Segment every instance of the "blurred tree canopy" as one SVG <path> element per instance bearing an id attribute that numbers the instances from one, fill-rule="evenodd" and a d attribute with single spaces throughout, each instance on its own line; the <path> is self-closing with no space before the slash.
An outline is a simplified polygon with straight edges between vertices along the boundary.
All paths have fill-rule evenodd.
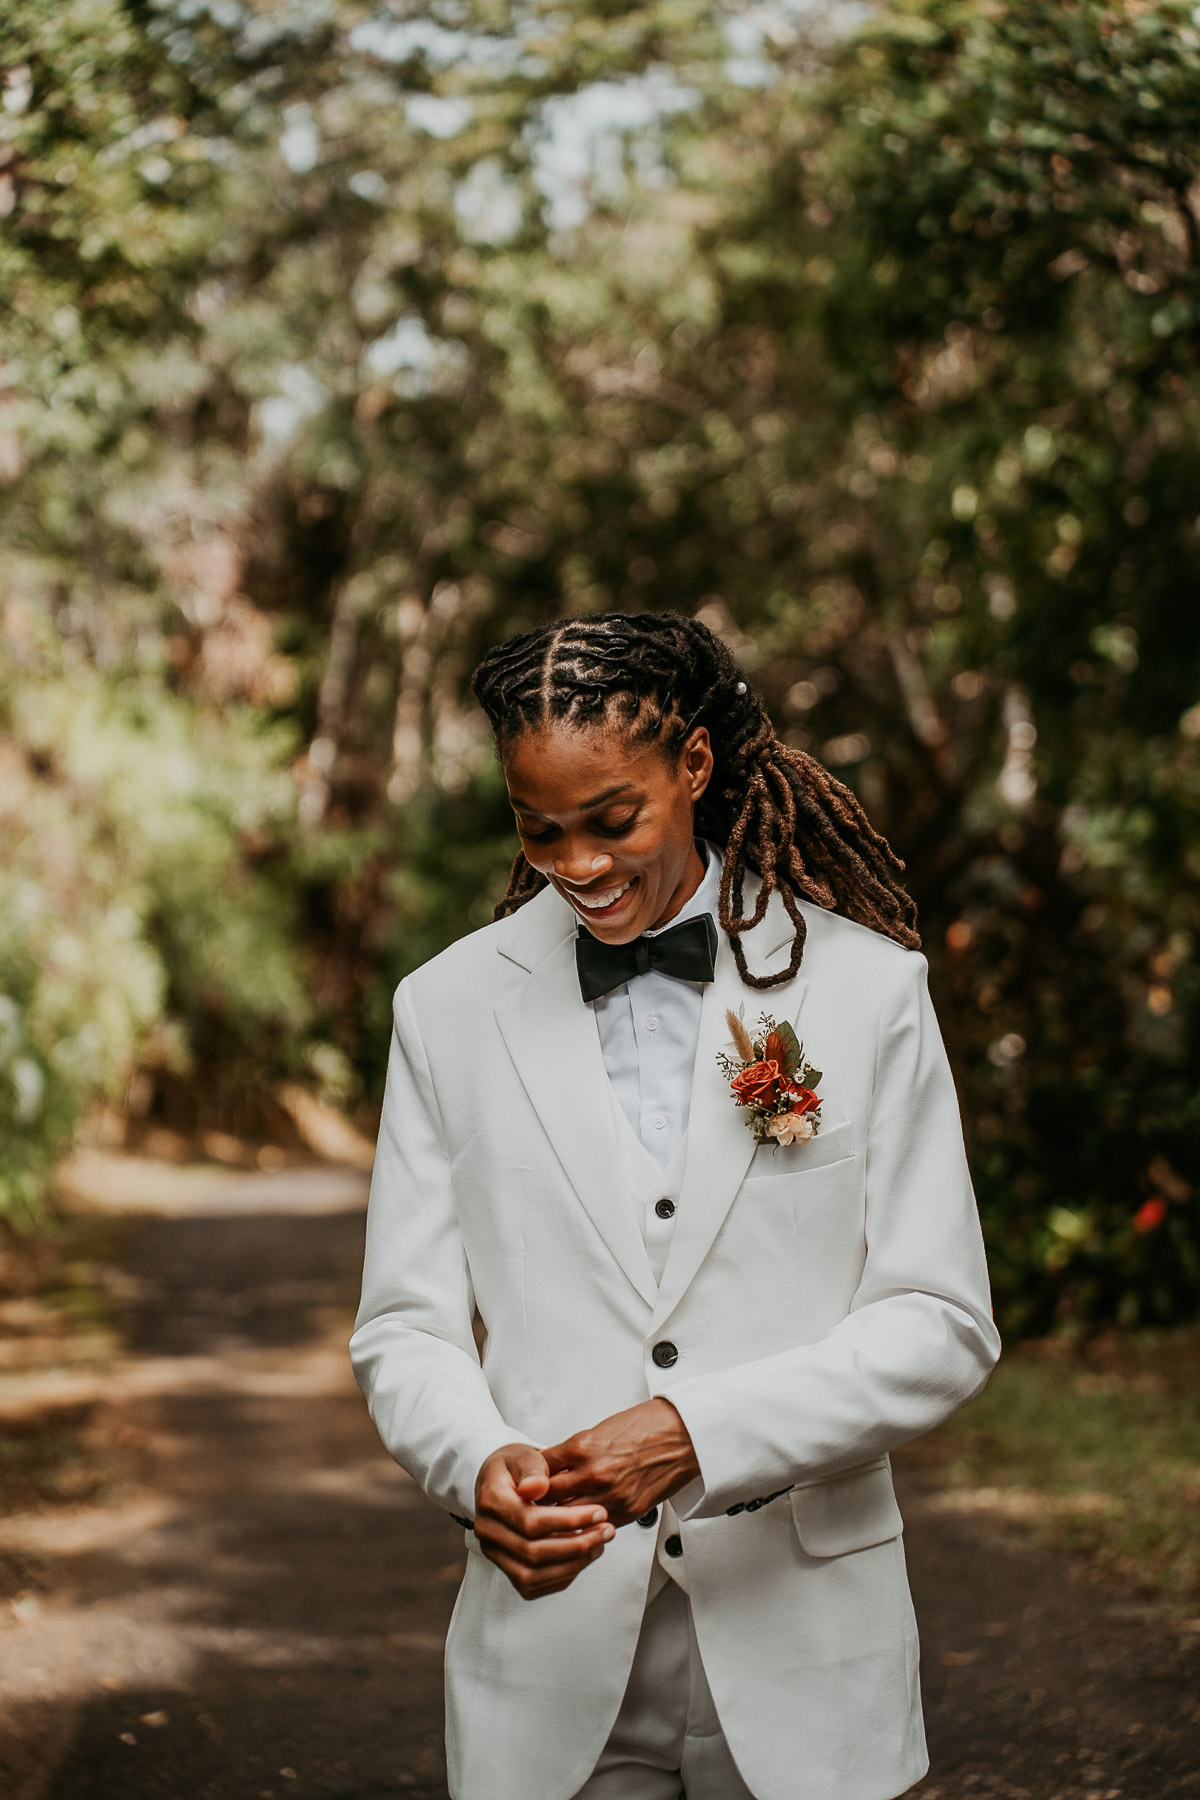
<path id="1" fill-rule="evenodd" d="M 96 1095 L 240 1127 L 284 1076 L 368 1105 L 380 1086 L 395 979 L 489 912 L 514 846 L 506 804 L 465 679 L 486 644 L 543 616 L 610 606 L 698 610 L 743 656 L 785 733 L 843 773 L 908 862 L 966 1116 L 1002 1320 L 1012 1328 L 1180 1317 L 1200 1295 L 1196 804 L 1200 797 L 1200 30 L 1172 0 L 913 0 L 873 12 L 850 36 L 803 30 L 783 6 L 736 10 L 685 0 L 589 9 L 453 0 L 423 8 L 333 0 L 10 0 L 0 25 L 0 1121 L 0 1188 L 10 1212 L 34 1211 L 46 1167 Z"/>

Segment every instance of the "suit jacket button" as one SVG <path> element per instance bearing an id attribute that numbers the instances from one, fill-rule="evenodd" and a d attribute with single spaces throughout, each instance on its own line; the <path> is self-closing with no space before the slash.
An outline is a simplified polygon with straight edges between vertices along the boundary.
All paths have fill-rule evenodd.
<path id="1" fill-rule="evenodd" d="M 658 1518 L 658 1509 L 655 1505 L 642 1515 L 637 1518 L 636 1523 L 640 1526 L 648 1529 L 653 1527 L 657 1524 Z"/>
<path id="2" fill-rule="evenodd" d="M 673 1217 L 676 1209 L 673 1201 L 668 1198 L 663 1198 L 657 1201 L 654 1209 L 656 1214 L 660 1219 L 667 1220 Z"/>
<path id="3" fill-rule="evenodd" d="M 678 1534 L 673 1534 L 667 1537 L 663 1545 L 663 1549 L 668 1556 L 674 1558 L 681 1557 L 683 1548 L 681 1538 Z"/>
<path id="4" fill-rule="evenodd" d="M 659 1368 L 670 1368 L 677 1362 L 679 1354 L 676 1346 L 672 1343 L 664 1340 L 654 1346 L 652 1352 L 652 1360 Z"/>

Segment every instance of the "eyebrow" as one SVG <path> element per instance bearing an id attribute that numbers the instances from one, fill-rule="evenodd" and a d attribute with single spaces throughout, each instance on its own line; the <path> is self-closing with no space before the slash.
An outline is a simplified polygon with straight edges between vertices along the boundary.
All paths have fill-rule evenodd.
<path id="1" fill-rule="evenodd" d="M 633 784 L 626 782 L 612 787 L 582 802 L 576 810 L 581 811 L 591 810 L 632 789 Z M 536 814 L 540 817 L 548 817 L 517 796 L 509 793 L 510 803 L 513 807 Z"/>

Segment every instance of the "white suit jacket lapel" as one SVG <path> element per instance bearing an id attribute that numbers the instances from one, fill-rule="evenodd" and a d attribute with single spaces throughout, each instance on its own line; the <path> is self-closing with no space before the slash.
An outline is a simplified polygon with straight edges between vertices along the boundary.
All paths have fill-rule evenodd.
<path id="1" fill-rule="evenodd" d="M 740 980 L 728 938 L 720 933 L 714 981 L 704 994 L 692 1090 L 685 1166 L 674 1231 L 655 1307 L 655 1323 L 660 1323 L 670 1314 L 699 1270 L 740 1187 L 757 1144 L 716 1061 L 719 1051 L 732 1049 L 725 1014 L 744 1005 L 747 1024 L 753 1027 L 761 1010 L 796 1024 L 807 983 L 800 977 L 776 989 L 751 990 Z M 786 965 L 795 932 L 778 897 L 773 895 L 762 924 L 743 939 L 750 971 L 765 974 Z"/>
<path id="2" fill-rule="evenodd" d="M 573 1188 L 606 1245 L 639 1294 L 652 1306 L 658 1289 L 628 1191 L 628 1177 L 614 1128 L 610 1090 L 594 1015 L 580 996 L 574 953 L 575 922 L 569 906 L 548 888 L 513 915 L 500 941 L 500 953 L 530 972 L 513 995 L 494 1009 L 498 1025 L 530 1101 Z"/>

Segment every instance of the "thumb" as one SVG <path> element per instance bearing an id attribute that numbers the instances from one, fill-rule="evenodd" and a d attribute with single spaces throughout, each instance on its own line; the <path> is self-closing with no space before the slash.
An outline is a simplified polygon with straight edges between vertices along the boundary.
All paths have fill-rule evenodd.
<path id="1" fill-rule="evenodd" d="M 527 1502 L 536 1501 L 544 1495 L 549 1485 L 549 1472 L 545 1457 L 541 1451 L 532 1446 L 515 1447 L 506 1458 L 508 1470 L 520 1497 Z"/>

